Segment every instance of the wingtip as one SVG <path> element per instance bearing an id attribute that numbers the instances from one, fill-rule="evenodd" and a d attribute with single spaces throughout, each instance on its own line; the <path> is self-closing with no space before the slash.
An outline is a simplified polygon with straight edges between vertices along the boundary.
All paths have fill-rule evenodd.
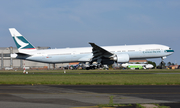
<path id="1" fill-rule="evenodd" d="M 95 43 L 89 42 L 89 44 L 93 44 Z"/>
<path id="2" fill-rule="evenodd" d="M 16 29 L 14 28 L 9 28 L 9 30 L 12 29 Z"/>

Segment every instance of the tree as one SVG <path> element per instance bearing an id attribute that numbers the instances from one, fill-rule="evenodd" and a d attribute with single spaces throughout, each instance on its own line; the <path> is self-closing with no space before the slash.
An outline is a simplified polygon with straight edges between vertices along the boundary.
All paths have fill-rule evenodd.
<path id="1" fill-rule="evenodd" d="M 168 66 L 172 65 L 171 62 L 168 62 L 167 65 Z"/>
<path id="2" fill-rule="evenodd" d="M 152 64 L 153 66 L 153 70 L 156 66 L 156 63 L 151 61 L 147 61 L 148 64 Z"/>

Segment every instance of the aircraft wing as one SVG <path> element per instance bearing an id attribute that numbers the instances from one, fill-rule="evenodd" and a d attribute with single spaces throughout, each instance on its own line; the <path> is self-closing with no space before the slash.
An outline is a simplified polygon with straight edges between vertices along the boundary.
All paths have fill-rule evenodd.
<path id="1" fill-rule="evenodd" d="M 97 45 L 94 43 L 88 43 L 93 47 L 92 51 L 93 55 L 92 61 L 99 60 L 97 59 L 102 59 L 103 57 L 107 58 L 114 55 L 115 54 L 113 54 L 110 52 Z"/>

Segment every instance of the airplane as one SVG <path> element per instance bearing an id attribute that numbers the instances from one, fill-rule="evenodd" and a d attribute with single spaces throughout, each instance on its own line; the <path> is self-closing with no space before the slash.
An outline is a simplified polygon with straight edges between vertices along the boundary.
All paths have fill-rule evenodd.
<path id="1" fill-rule="evenodd" d="M 154 67 L 152 64 L 131 64 L 125 63 L 127 64 L 122 64 L 122 67 L 126 68 L 135 69 L 150 69 Z"/>
<path id="2" fill-rule="evenodd" d="M 90 46 L 92 47 L 87 47 L 69 48 L 53 49 L 39 50 L 37 49 L 23 36 L 14 28 L 9 28 L 10 33 L 17 47 L 18 51 L 18 53 L 12 54 L 11 55 L 12 58 L 21 59 L 45 63 L 53 63 L 51 64 L 60 63 L 70 63 L 72 62 L 89 63 L 89 67 L 93 62 L 95 62 L 99 64 L 99 66 L 112 64 L 115 63 L 128 63 L 130 59 L 131 60 L 138 59 L 161 58 L 162 62 L 166 56 L 168 56 L 174 53 L 174 50 L 167 46 L 158 44 L 151 44 L 135 45 L 131 45 L 111 46 L 99 46 L 94 43 L 89 42 Z"/>

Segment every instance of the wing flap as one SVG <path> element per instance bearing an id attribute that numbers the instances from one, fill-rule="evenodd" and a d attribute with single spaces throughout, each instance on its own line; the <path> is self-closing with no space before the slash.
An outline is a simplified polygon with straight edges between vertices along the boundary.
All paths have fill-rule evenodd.
<path id="1" fill-rule="evenodd" d="M 94 43 L 89 43 L 92 47 L 93 49 L 92 50 L 93 56 L 92 61 L 95 61 L 103 58 L 104 57 L 110 57 L 114 55 L 115 54 L 113 54 L 110 52 L 97 45 Z"/>
<path id="2" fill-rule="evenodd" d="M 103 55 L 107 55 L 112 56 L 113 54 L 106 50 L 101 47 L 100 47 L 94 43 L 89 43 L 93 48 L 93 54 L 97 52 Z"/>

